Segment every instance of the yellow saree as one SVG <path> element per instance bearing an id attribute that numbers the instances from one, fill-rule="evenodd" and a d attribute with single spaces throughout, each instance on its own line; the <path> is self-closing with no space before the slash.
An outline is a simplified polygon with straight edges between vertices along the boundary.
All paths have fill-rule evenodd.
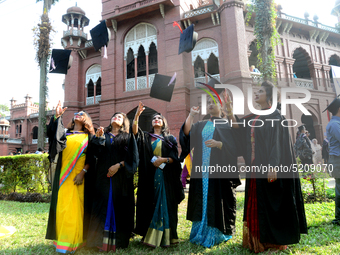
<path id="1" fill-rule="evenodd" d="M 84 152 L 88 144 L 88 135 L 84 133 L 76 134 L 68 135 L 67 138 L 66 148 L 62 151 L 62 165 L 60 173 L 56 220 L 56 238 L 58 239 L 53 241 L 57 252 L 64 253 L 72 253 L 85 244 L 83 237 L 84 202 L 84 182 L 80 185 L 75 185 L 73 179 L 83 170 L 85 163 L 85 156 Z"/>

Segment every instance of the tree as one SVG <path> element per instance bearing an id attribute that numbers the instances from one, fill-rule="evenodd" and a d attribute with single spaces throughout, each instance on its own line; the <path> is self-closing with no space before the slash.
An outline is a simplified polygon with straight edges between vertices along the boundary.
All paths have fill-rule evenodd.
<path id="1" fill-rule="evenodd" d="M 46 84 L 47 82 L 48 64 L 47 62 L 49 57 L 50 51 L 50 32 L 52 31 L 52 27 L 49 20 L 48 13 L 50 10 L 51 6 L 55 4 L 59 0 L 36 0 L 37 3 L 43 1 L 43 13 L 41 17 L 41 22 L 42 23 L 38 24 L 39 28 L 32 29 L 35 31 L 37 40 L 36 39 L 35 43 L 37 50 L 37 60 L 39 64 L 40 68 L 39 108 L 38 146 L 39 147 L 44 148 L 45 143 L 44 134 L 45 129 L 46 125 L 46 111 L 45 113 L 47 88 Z"/>
<path id="2" fill-rule="evenodd" d="M 9 112 L 9 107 L 7 106 L 8 105 L 0 104 L 0 118 L 5 117 L 6 116 L 6 112 Z"/>
<path id="3" fill-rule="evenodd" d="M 275 47 L 279 40 L 279 35 L 276 29 L 276 22 L 277 14 L 274 0 L 252 0 L 248 7 L 249 10 L 247 19 L 249 20 L 254 12 L 255 13 L 255 17 L 254 34 L 257 40 L 258 60 L 258 68 L 261 73 L 263 80 L 275 80 L 276 76 L 275 55 Z"/>

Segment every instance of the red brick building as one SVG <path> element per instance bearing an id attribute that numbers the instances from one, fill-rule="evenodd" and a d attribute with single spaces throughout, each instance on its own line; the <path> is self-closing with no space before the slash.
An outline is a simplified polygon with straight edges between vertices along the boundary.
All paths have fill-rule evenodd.
<path id="1" fill-rule="evenodd" d="M 39 105 L 32 102 L 32 98 L 26 94 L 24 103 L 19 103 L 13 98 L 11 99 L 10 114 L 10 118 L 0 120 L 0 156 L 8 155 L 11 152 L 15 153 L 19 152 L 24 153 L 28 151 L 31 153 L 37 151 L 38 129 L 38 117 Z M 46 112 L 47 121 L 48 123 L 51 117 L 55 111 L 51 110 Z M 49 148 L 48 147 L 48 141 L 46 138 L 46 144 L 45 149 Z"/>
<path id="2" fill-rule="evenodd" d="M 68 25 L 62 40 L 64 48 L 73 50 L 74 63 L 65 78 L 65 97 L 64 106 L 68 107 L 66 117 L 71 118 L 73 113 L 81 109 L 89 112 L 94 122 L 100 125 L 108 125 L 108 121 L 114 112 L 121 111 L 128 113 L 131 119 L 134 115 L 134 110 L 140 100 L 149 108 L 143 114 L 147 123 L 147 116 L 155 110 L 164 114 L 170 124 L 171 132 L 177 136 L 180 128 L 192 105 L 201 103 L 201 91 L 195 88 L 195 81 L 209 81 L 202 71 L 206 71 L 225 83 L 237 85 L 245 92 L 250 85 L 255 87 L 260 75 L 249 71 L 249 66 L 256 65 L 256 51 L 252 19 L 247 26 L 245 21 L 246 7 L 243 1 L 231 0 L 202 0 L 198 1 L 182 0 L 102 0 L 102 18 L 106 20 L 112 36 L 108 46 L 108 59 L 102 58 L 103 52 L 95 52 L 91 42 L 83 31 L 83 27 L 89 24 L 84 11 L 77 7 L 71 7 L 63 17 L 63 22 Z M 282 44 L 275 48 L 279 87 L 301 87 L 310 89 L 313 98 L 304 106 L 312 113 L 312 117 L 305 116 L 303 121 L 312 129 L 312 137 L 318 138 L 319 142 L 323 140 L 323 133 L 328 122 L 327 114 L 322 112 L 335 96 L 330 73 L 331 65 L 340 65 L 340 34 L 338 29 L 323 25 L 316 20 L 302 19 L 286 15 L 280 7 L 278 13 L 277 26 Z M 171 76 L 176 72 L 177 78 L 174 94 L 170 103 L 151 98 L 149 94 L 155 72 Z M 193 23 L 198 34 L 198 39 L 195 49 L 190 53 L 177 54 L 180 34 L 179 29 L 172 26 L 175 20 L 184 28 Z M 300 125 L 302 112 L 294 106 L 288 106 L 286 118 L 297 120 Z M 332 14 L 339 15 L 340 4 L 338 0 Z M 294 98 L 304 95 L 289 95 Z M 291 127 L 291 132 L 295 133 L 296 129 Z M 144 123 L 143 129 L 149 129 Z M 98 24 L 91 24 L 92 28 Z M 246 113 L 250 111 L 245 107 Z"/>
<path id="3" fill-rule="evenodd" d="M 204 72 L 208 72 L 224 83 L 236 85 L 246 93 L 249 86 L 256 89 L 259 79 L 259 74 L 249 71 L 249 67 L 256 64 L 257 53 L 253 28 L 253 19 L 246 25 L 245 16 L 248 11 L 243 0 L 102 0 L 102 16 L 111 32 L 111 39 L 108 46 L 108 59 L 103 58 L 103 52 L 96 52 L 83 30 L 90 22 L 83 10 L 78 7 L 70 7 L 61 19 L 68 26 L 63 35 L 62 42 L 63 48 L 72 49 L 73 63 L 66 76 L 64 88 L 65 94 L 64 106 L 69 108 L 64 114 L 66 119 L 71 119 L 75 111 L 86 110 L 97 125 L 106 126 L 114 112 L 123 111 L 133 118 L 138 101 L 142 101 L 147 107 L 140 120 L 140 126 L 145 130 L 149 129 L 150 116 L 154 111 L 161 112 L 168 120 L 172 134 L 177 136 L 180 128 L 189 112 L 191 105 L 201 105 L 201 91 L 195 87 L 197 81 L 209 81 Z M 285 14 L 280 6 L 276 25 L 282 42 L 275 49 L 278 80 L 278 87 L 305 87 L 312 93 L 312 98 L 304 106 L 311 112 L 312 116 L 302 116 L 302 112 L 297 107 L 288 105 L 286 119 L 296 119 L 300 125 L 304 121 L 311 133 L 311 138 L 316 137 L 321 143 L 328 120 L 327 113 L 321 113 L 335 97 L 334 87 L 332 84 L 331 65 L 340 66 L 340 34 L 337 28 L 326 26 L 316 20 L 309 20 L 308 15 L 303 19 Z M 171 76 L 177 72 L 176 86 L 170 103 L 151 98 L 149 94 L 155 73 Z M 178 54 L 178 48 L 180 33 L 178 28 L 172 26 L 175 20 L 184 28 L 193 23 L 198 34 L 198 40 L 193 52 Z M 19 138 L 15 130 L 21 119 L 12 115 L 10 136 Z M 32 124 L 22 126 L 22 130 L 25 134 L 25 142 L 33 139 Z M 333 15 L 340 16 L 340 1 L 336 0 L 333 10 L 329 10 Z M 305 97 L 301 94 L 289 94 L 290 98 Z M 291 128 L 291 133 L 295 134 L 297 128 Z M 245 114 L 249 112 L 245 102 Z M 13 106 L 10 114 L 15 114 Z"/>

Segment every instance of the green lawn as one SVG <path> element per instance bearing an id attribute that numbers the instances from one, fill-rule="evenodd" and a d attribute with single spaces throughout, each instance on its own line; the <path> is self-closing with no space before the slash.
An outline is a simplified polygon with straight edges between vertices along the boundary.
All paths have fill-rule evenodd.
<path id="1" fill-rule="evenodd" d="M 0 239 L 0 254 L 55 254 L 52 242 L 44 239 L 48 215 L 48 211 L 49 205 L 44 203 L 24 203 L 5 201 L 0 201 L 0 225 L 5 226 L 12 226 L 16 227 L 17 231 L 13 236 L 4 239 Z M 181 203 L 179 211 L 179 220 L 178 231 L 180 240 L 180 244 L 169 248 L 160 248 L 154 249 L 141 245 L 139 236 L 135 237 L 131 242 L 129 248 L 125 250 L 117 250 L 116 254 L 253 254 L 242 247 L 242 219 L 243 213 L 244 193 L 238 193 L 237 196 L 238 205 L 236 233 L 231 240 L 218 246 L 209 249 L 199 246 L 191 244 L 188 240 L 191 227 L 191 222 L 185 220 L 186 206 L 187 199 Z M 306 209 L 309 231 L 309 235 L 303 235 L 299 244 L 290 246 L 286 251 L 274 253 L 278 254 L 340 254 L 340 226 L 333 226 L 331 222 L 334 216 L 334 202 L 330 203 L 316 204 L 307 204 Z M 99 253 L 94 250 L 82 249 L 75 254 L 104 254 Z"/>

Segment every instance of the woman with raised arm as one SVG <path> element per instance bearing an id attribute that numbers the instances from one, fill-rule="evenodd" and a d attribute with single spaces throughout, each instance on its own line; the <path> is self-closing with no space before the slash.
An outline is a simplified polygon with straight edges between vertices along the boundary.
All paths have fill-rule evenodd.
<path id="1" fill-rule="evenodd" d="M 248 167 L 260 170 L 255 172 L 247 172 L 245 195 L 243 237 L 243 246 L 257 253 L 262 252 L 268 249 L 285 250 L 288 244 L 299 243 L 301 233 L 307 233 L 307 227 L 299 177 L 298 173 L 293 171 L 294 167 L 296 172 L 297 167 L 289 131 L 285 119 L 281 114 L 278 108 L 273 113 L 265 115 L 258 115 L 252 114 L 243 118 L 248 125 L 244 127 L 240 125 L 238 130 L 243 138 L 243 156 Z M 260 105 L 262 111 L 270 109 L 273 104 L 273 95 L 274 85 L 266 80 L 254 95 L 256 103 Z M 282 170 L 284 166 L 286 170 Z"/>
<path id="2" fill-rule="evenodd" d="M 102 127 L 98 128 L 96 134 L 91 141 L 97 161 L 95 183 L 93 192 L 95 193 L 91 216 L 87 245 L 89 247 L 96 247 L 103 251 L 115 250 L 117 248 L 127 248 L 129 244 L 129 240 L 134 226 L 134 211 L 135 205 L 134 196 L 133 177 L 138 165 L 138 151 L 136 142 L 134 136 L 129 133 L 130 123 L 125 113 L 117 112 L 110 118 L 110 123 L 106 130 Z"/>
<path id="3" fill-rule="evenodd" d="M 194 148 L 189 194 L 187 212 L 187 220 L 192 221 L 192 227 L 190 235 L 190 242 L 201 245 L 205 247 L 211 247 L 225 241 L 228 241 L 234 235 L 236 215 L 236 198 L 235 189 L 240 183 L 237 167 L 237 144 L 234 137 L 234 133 L 226 119 L 222 119 L 225 115 L 222 109 L 222 106 L 217 97 L 208 99 L 208 112 L 212 118 L 193 124 L 193 120 L 199 112 L 199 107 L 192 107 L 188 116 L 180 132 L 180 142 L 182 150 L 181 158 L 185 158 L 190 151 Z M 227 116 L 229 121 L 232 119 L 230 102 L 225 92 L 224 99 L 227 103 Z M 217 173 L 209 172 L 209 169 L 228 169 L 229 166 L 229 170 Z"/>
<path id="4" fill-rule="evenodd" d="M 54 240 L 54 245 L 58 253 L 70 253 L 74 252 L 79 248 L 84 245 L 85 238 L 83 233 L 84 229 L 84 177 L 89 168 L 92 157 L 88 155 L 89 149 L 89 141 L 94 133 L 92 122 L 90 117 L 85 111 L 76 112 L 70 124 L 70 128 L 65 131 L 61 116 L 65 112 L 66 108 L 62 108 L 59 100 L 56 110 L 56 113 L 47 127 L 47 135 L 49 139 L 49 158 L 52 163 L 58 154 L 58 159 L 55 174 L 51 200 L 46 239 Z"/>
<path id="5" fill-rule="evenodd" d="M 169 246 L 178 242 L 177 228 L 178 218 L 178 205 L 184 198 L 183 188 L 180 180 L 181 168 L 178 156 L 177 143 L 176 138 L 169 133 L 167 121 L 163 115 L 159 113 L 153 114 L 150 132 L 144 132 L 138 128 L 139 117 L 144 109 L 144 105 L 140 102 L 136 112 L 132 128 L 138 142 L 140 162 L 138 172 L 138 184 L 136 214 L 136 227 L 135 232 L 143 237 L 142 240 L 144 244 L 154 247 L 163 246 Z"/>

